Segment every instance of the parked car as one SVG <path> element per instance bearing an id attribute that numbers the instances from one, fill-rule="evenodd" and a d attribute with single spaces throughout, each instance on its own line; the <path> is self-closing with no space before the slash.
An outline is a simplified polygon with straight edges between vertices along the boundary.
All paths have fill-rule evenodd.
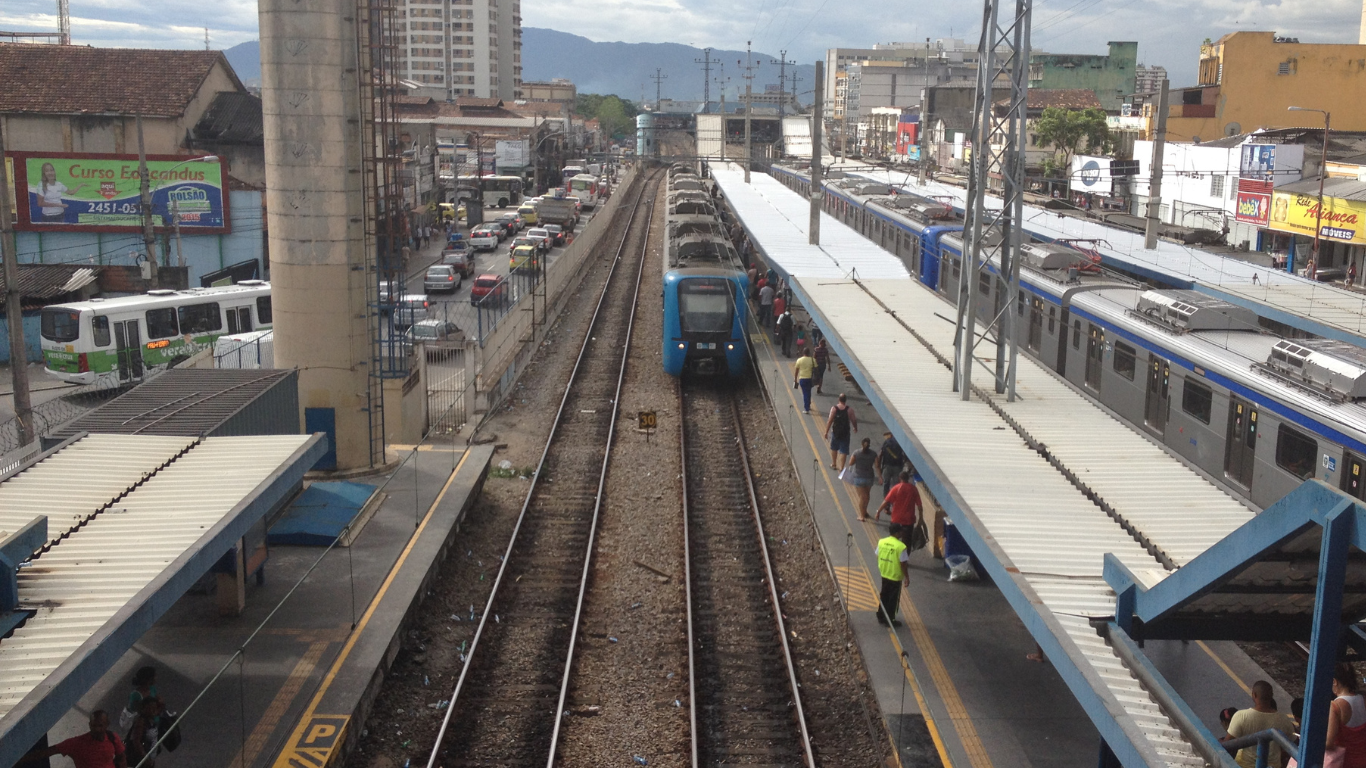
<path id="1" fill-rule="evenodd" d="M 540 268 L 540 251 L 534 246 L 518 246 L 511 252 L 509 262 L 509 273 L 538 273 Z"/>
<path id="2" fill-rule="evenodd" d="M 462 285 L 462 274 L 455 267 L 444 264 L 437 264 L 429 267 L 426 272 L 423 283 L 425 291 L 429 293 L 443 291 L 456 292 Z"/>
<path id="3" fill-rule="evenodd" d="M 514 213 L 506 213 L 501 215 L 496 219 L 491 222 L 502 226 L 509 237 L 515 236 L 522 228 L 521 219 Z"/>
<path id="4" fill-rule="evenodd" d="M 555 224 L 547 224 L 543 227 L 551 236 L 554 246 L 562 246 L 566 244 L 567 240 L 567 234 L 562 226 Z"/>
<path id="5" fill-rule="evenodd" d="M 379 301 L 381 305 L 392 305 L 395 300 L 396 293 L 394 281 L 383 280 L 379 282 L 378 293 Z"/>
<path id="6" fill-rule="evenodd" d="M 476 277 L 471 287 L 470 296 L 471 303 L 478 303 L 483 299 L 485 305 L 505 303 L 508 299 L 508 286 L 506 280 L 497 274 L 483 274 Z"/>
<path id="7" fill-rule="evenodd" d="M 549 252 L 553 244 L 551 235 L 545 228 L 532 228 L 527 230 L 527 238 L 533 241 L 538 249 L 543 253 Z"/>
<path id="8" fill-rule="evenodd" d="M 475 255 L 467 249 L 443 250 L 440 264 L 453 267 L 463 278 L 473 277 L 475 270 Z"/>
<path id="9" fill-rule="evenodd" d="M 502 228 L 496 225 L 489 224 L 478 227 L 471 231 L 469 239 L 472 247 L 476 250 L 496 250 L 503 237 Z"/>
<path id="10" fill-rule="evenodd" d="M 462 342 L 465 338 L 465 333 L 452 322 L 438 319 L 426 319 L 413 324 L 403 336 L 402 345 L 407 353 L 411 353 L 416 344 L 423 344 L 429 358 L 434 352 L 459 346 L 453 342 Z"/>
<path id="11" fill-rule="evenodd" d="M 419 294 L 408 294 L 401 297 L 394 308 L 393 327 L 398 330 L 405 330 L 417 322 L 425 319 L 429 305 L 427 296 Z"/>

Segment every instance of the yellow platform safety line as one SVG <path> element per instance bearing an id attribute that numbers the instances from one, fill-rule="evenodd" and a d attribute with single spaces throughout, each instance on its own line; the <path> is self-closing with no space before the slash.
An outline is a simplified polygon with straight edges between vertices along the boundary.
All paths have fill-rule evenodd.
<path id="1" fill-rule="evenodd" d="M 905 625 L 909 630 L 922 659 L 930 670 L 932 679 L 962 745 L 974 768 L 992 768 L 992 763 L 932 640 L 908 592 L 903 590 L 900 603 Z M 952 768 L 953 764 L 940 735 L 935 720 L 923 696 L 913 672 L 903 659 L 902 664 L 944 766 Z M 850 517 L 823 466 L 821 475 L 831 496 L 840 511 L 841 520 L 847 532 L 852 533 Z M 818 447 L 807 422 L 802 420 L 803 431 L 815 457 L 823 465 L 826 447 Z M 894 629 L 888 628 L 889 637 L 899 654 L 904 650 Z M 875 544 L 877 540 L 876 529 L 869 524 L 862 527 L 870 542 Z M 791 390 L 782 386 L 792 407 L 800 411 L 800 404 Z M 759 334 L 772 359 L 778 362 L 776 354 L 766 335 Z M 871 572 L 861 550 L 857 550 L 860 564 L 865 573 Z M 823 430 L 824 424 L 818 414 L 813 412 L 812 419 Z M 846 495 L 852 503 L 857 503 L 846 486 Z"/>
<path id="2" fill-rule="evenodd" d="M 1239 676 L 1203 641 L 1197 639 L 1196 643 L 1243 691 L 1249 695 L 1252 693 L 1251 687 Z"/>
<path id="3" fill-rule="evenodd" d="M 864 611 L 877 611 L 880 599 L 879 591 L 874 588 L 866 570 L 839 566 L 835 567 L 836 575 L 841 591 L 845 596 L 847 609 L 851 611 L 855 610 Z"/>
<path id="4" fill-rule="evenodd" d="M 468 450 L 463 455 L 389 572 L 328 671 L 286 744 L 273 764 L 273 768 L 322 768 L 327 765 L 336 746 L 341 743 L 350 719 L 349 714 L 318 714 L 317 709 L 391 585 L 469 456 Z"/>

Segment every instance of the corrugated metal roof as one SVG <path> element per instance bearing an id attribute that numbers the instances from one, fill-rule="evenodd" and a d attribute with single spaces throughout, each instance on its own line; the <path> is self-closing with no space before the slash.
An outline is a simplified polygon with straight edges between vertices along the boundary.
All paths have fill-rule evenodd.
<path id="1" fill-rule="evenodd" d="M 256 495 L 264 483 L 313 438 L 306 435 L 207 438 L 35 560 L 19 574 L 19 604 L 37 608 L 37 613 L 8 639 L 0 640 L 0 734 L 14 725 L 5 718 L 9 712 L 44 682 L 47 689 L 56 683 L 48 677 L 99 631 L 137 611 L 132 602 L 145 589 L 196 547 L 239 506 Z M 145 445 L 148 438 L 105 435 L 107 445 Z M 87 483 L 95 473 L 81 478 Z"/>
<path id="2" fill-rule="evenodd" d="M 47 515 L 49 543 L 57 541 L 186 450 L 194 441 L 194 437 L 117 437 L 106 435 L 87 435 L 24 469 L 0 483 L 0 541 L 37 516 Z"/>
<path id="3" fill-rule="evenodd" d="M 45 264 L 19 264 L 18 269 L 18 284 L 21 295 L 21 304 L 26 307 L 48 304 L 49 300 L 75 292 L 95 282 L 101 271 L 101 267 L 95 266 Z M 0 274 L 0 307 L 4 306 L 3 292 L 7 289 L 3 274 Z"/>
<path id="4" fill-rule="evenodd" d="M 1366 182 L 1355 178 L 1337 177 L 1331 177 L 1323 180 L 1323 192 L 1326 197 L 1360 201 L 1366 200 Z M 1317 195 L 1320 181 L 1318 177 L 1301 180 L 1276 187 L 1276 191 Z"/>
<path id="5" fill-rule="evenodd" d="M 215 144 L 247 144 L 258 145 L 263 143 L 263 111 L 261 99 L 249 93 L 239 92 L 221 92 L 216 95 L 193 129 L 194 142 L 198 145 Z"/>
<path id="6" fill-rule="evenodd" d="M 295 373 L 291 370 L 229 369 L 186 369 L 169 369 L 66 425 L 53 435 L 52 439 L 62 439 L 80 432 L 153 435 L 201 435 L 210 433 L 269 389 L 285 382 Z M 298 426 L 296 422 L 291 429 L 281 431 L 297 432 Z"/>
<path id="7" fill-rule="evenodd" d="M 900 259 L 873 244 L 826 213 L 821 214 L 821 246 L 808 244 L 809 203 L 766 174 L 752 172 L 749 186 L 744 183 L 742 170 L 733 165 L 711 164 L 712 174 L 754 240 L 760 244 L 767 256 L 793 277 L 832 278 L 848 277 L 852 272 L 865 279 L 890 278 L 908 278 L 908 272 Z"/>
<path id="8" fill-rule="evenodd" d="M 952 374 L 853 281 L 797 280 L 798 288 L 826 321 L 825 327 L 855 359 L 845 361 L 874 381 L 884 401 L 934 463 L 928 470 L 945 479 L 985 528 L 980 534 L 995 541 L 1008 560 L 1001 565 L 1016 569 L 1040 598 L 1039 608 L 1060 620 L 1064 635 L 1056 638 L 1077 662 L 1090 665 L 1105 683 L 1104 695 L 1118 700 L 1122 709 L 1169 765 L 1199 765 L 1204 763 L 1087 621 L 1087 617 L 1114 615 L 1114 596 L 1102 577 L 1104 553 L 1112 553 L 1132 571 L 1148 574 L 1161 571 L 1160 563 L 1120 526 L 1031 448 L 982 400 L 963 401 L 952 389 Z M 888 306 L 939 349 L 952 355 L 952 327 L 932 315 L 943 306 L 913 280 L 871 282 Z M 1029 385 L 1044 372 L 1025 368 L 1023 357 L 1019 379 Z M 1158 459 L 1179 472 L 1190 472 L 1165 454 Z M 1056 403 L 1061 408 L 1090 407 L 1074 395 L 1071 403 Z M 1128 430 L 1112 420 L 1105 434 Z"/>

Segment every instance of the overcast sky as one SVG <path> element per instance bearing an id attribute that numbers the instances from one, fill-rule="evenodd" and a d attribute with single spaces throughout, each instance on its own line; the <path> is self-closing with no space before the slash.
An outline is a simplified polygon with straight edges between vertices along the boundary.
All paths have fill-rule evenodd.
<path id="1" fill-rule="evenodd" d="M 667 42 L 740 49 L 751 39 L 756 49 L 773 55 L 786 48 L 790 60 L 815 61 L 827 47 L 867 47 L 874 43 L 948 37 L 977 40 L 981 8 L 974 3 L 892 0 L 749 0 L 741 4 L 731 0 L 522 0 L 524 25 L 559 29 L 600 41 Z M 1138 40 L 1140 62 L 1167 66 L 1175 86 L 1194 84 L 1200 41 L 1238 30 L 1267 30 L 1313 42 L 1357 42 L 1362 0 L 1035 0 L 1033 48 L 1057 52 L 1102 53 L 1108 40 Z M 180 0 L 70 0 L 74 42 L 95 45 L 187 48 L 203 46 L 206 24 L 213 48 L 225 48 L 257 37 L 256 0 L 218 0 L 212 3 L 187 3 Z M 56 29 L 55 0 L 5 0 L 0 11 L 0 30 Z"/>

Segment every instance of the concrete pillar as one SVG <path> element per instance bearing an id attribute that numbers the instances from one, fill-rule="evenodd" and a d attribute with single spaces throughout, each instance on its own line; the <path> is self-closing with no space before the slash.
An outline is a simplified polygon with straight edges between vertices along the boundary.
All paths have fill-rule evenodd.
<path id="1" fill-rule="evenodd" d="M 260 0 L 259 8 L 265 146 L 276 363 L 279 368 L 299 367 L 300 408 L 335 411 L 335 443 L 338 471 L 370 465 L 367 383 L 369 355 L 365 292 L 362 168 L 355 4 L 341 0 Z"/>

